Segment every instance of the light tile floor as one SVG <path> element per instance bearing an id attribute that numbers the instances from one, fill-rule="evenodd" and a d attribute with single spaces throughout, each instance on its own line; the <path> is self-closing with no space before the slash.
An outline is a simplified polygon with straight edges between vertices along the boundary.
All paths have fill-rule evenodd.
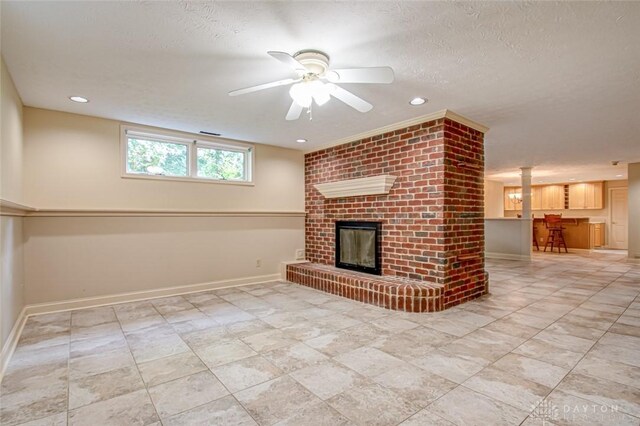
<path id="1" fill-rule="evenodd" d="M 0 419 L 1 425 L 125 425 L 142 424 L 185 425 L 199 424 L 260 425 L 543 425 L 640 425 L 640 267 L 615 254 L 535 254 L 533 263 L 488 260 L 492 295 L 437 314 L 410 314 L 387 311 L 289 283 L 276 282 L 41 316 L 29 318 L 1 386 Z"/>

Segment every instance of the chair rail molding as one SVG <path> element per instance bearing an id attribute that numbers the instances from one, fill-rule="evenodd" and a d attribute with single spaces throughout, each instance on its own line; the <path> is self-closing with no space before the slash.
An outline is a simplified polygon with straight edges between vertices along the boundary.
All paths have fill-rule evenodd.
<path id="1" fill-rule="evenodd" d="M 37 208 L 23 205 L 6 200 L 0 199 L 0 216 L 7 216 L 36 217 L 304 217 L 306 212 L 294 210 L 286 211 L 252 210 L 238 210 L 234 211 L 220 210 L 198 210 L 176 209 L 119 209 L 103 208 L 105 209 L 93 208 L 88 209 L 82 208 Z"/>
<path id="2" fill-rule="evenodd" d="M 30 206 L 28 206 L 8 200 L 0 199 L 0 216 L 25 216 L 32 212 L 36 211 L 36 209 Z"/>

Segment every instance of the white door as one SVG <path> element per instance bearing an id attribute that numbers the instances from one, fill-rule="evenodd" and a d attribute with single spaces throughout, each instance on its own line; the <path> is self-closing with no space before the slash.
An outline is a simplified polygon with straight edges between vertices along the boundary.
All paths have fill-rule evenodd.
<path id="1" fill-rule="evenodd" d="M 628 205 L 627 188 L 616 188 L 610 190 L 610 204 L 611 220 L 609 242 L 609 248 L 614 249 L 627 249 Z"/>

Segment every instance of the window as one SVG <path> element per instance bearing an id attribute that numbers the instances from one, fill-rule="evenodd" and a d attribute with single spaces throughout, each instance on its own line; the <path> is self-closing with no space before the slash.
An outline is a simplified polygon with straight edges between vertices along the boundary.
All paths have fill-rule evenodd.
<path id="1" fill-rule="evenodd" d="M 246 180 L 245 159 L 245 152 L 233 150 L 212 146 L 196 146 L 197 156 L 197 176 L 201 178 L 229 180 Z"/>
<path id="2" fill-rule="evenodd" d="M 156 140 L 152 140 L 135 136 L 128 137 L 127 156 L 127 173 L 159 175 L 170 176 L 188 176 L 188 144 L 173 143 Z"/>
<path id="3" fill-rule="evenodd" d="M 123 139 L 124 155 L 124 177 L 141 177 L 165 179 L 192 180 L 237 183 L 251 183 L 252 147 L 249 145 L 225 141 L 221 142 L 210 140 L 194 140 L 168 135 L 146 133 L 130 129 L 124 129 Z"/>

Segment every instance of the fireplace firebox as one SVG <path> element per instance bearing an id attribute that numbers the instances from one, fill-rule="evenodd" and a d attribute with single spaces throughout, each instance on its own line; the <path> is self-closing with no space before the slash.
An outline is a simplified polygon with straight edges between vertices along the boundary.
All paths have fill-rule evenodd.
<path id="1" fill-rule="evenodd" d="M 336 221 L 335 252 L 335 261 L 336 267 L 346 269 L 378 275 L 381 275 L 381 255 L 380 251 L 381 229 L 381 222 Z"/>

